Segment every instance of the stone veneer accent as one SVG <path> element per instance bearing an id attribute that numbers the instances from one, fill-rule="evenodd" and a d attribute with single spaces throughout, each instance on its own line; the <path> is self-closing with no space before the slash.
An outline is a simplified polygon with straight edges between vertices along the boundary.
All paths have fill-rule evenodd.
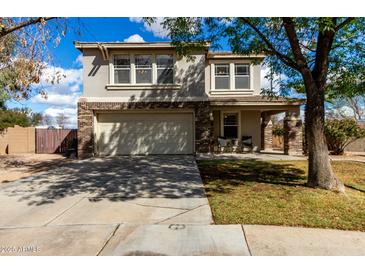
<path id="1" fill-rule="evenodd" d="M 78 102 L 78 156 L 81 158 L 92 157 L 94 154 L 94 138 L 93 134 L 94 120 L 94 111 L 117 111 L 140 110 L 146 110 L 169 109 L 173 110 L 186 109 L 190 109 L 194 110 L 195 116 L 195 148 L 196 152 L 201 152 L 203 153 L 210 152 L 213 138 L 213 126 L 212 115 L 209 102 L 199 101 L 201 102 Z"/>
<path id="2" fill-rule="evenodd" d="M 269 115 L 264 117 L 262 117 L 261 128 L 261 150 L 268 150 L 272 149 L 272 144 L 273 142 L 272 137 L 272 133 L 273 127 L 272 122 Z"/>
<path id="3" fill-rule="evenodd" d="M 302 148 L 302 121 L 298 118 L 297 118 L 293 115 L 289 116 L 284 117 L 284 154 L 288 155 L 297 154 L 301 154 L 303 153 Z"/>

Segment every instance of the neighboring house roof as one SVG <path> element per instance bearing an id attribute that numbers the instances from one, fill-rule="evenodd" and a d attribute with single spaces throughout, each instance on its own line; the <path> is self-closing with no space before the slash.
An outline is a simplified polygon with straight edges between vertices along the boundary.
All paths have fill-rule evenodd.
<path id="1" fill-rule="evenodd" d="M 261 104 L 264 105 L 301 105 L 305 104 L 305 100 L 303 99 L 290 98 L 280 97 L 271 97 L 256 95 L 258 96 L 244 96 L 231 98 L 223 97 L 210 97 L 209 100 L 212 104 L 216 105 L 220 104 L 239 105 Z"/>

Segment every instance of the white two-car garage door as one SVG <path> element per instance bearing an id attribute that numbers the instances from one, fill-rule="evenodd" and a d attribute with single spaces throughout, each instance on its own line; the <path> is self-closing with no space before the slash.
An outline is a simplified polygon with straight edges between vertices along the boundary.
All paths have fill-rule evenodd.
<path id="1" fill-rule="evenodd" d="M 141 154 L 193 154 L 193 113 L 169 113 L 101 113 L 97 114 L 96 139 L 96 150 L 99 155 L 118 155 Z"/>

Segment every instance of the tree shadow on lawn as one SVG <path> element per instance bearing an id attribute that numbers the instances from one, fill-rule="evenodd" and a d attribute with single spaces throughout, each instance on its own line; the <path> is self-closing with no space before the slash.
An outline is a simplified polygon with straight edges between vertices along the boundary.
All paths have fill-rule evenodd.
<path id="1" fill-rule="evenodd" d="M 244 185 L 252 185 L 258 183 L 280 185 L 294 187 L 300 186 L 305 187 L 306 178 L 305 173 L 302 169 L 296 167 L 290 164 L 278 164 L 264 161 L 260 161 L 252 159 L 239 161 L 235 160 L 231 161 L 227 160 L 201 161 L 198 162 L 199 169 L 207 190 L 210 191 L 223 193 L 231 191 L 233 187 Z"/>

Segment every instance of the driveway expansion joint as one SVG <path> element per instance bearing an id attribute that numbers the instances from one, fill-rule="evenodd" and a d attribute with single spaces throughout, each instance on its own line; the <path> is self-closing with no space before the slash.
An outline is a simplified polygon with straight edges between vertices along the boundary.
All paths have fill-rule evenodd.
<path id="1" fill-rule="evenodd" d="M 74 202 L 71 206 L 67 208 L 60 213 L 58 214 L 49 221 L 44 224 L 43 226 L 47 226 L 56 220 L 68 211 L 78 204 L 84 199 L 86 198 L 82 197 L 78 200 L 79 201 Z"/>
<path id="2" fill-rule="evenodd" d="M 105 248 L 113 237 L 115 236 L 116 232 L 120 226 L 122 224 L 117 224 L 116 226 L 110 235 L 101 248 L 97 253 L 96 256 L 99 256 L 101 253 Z"/>
<path id="3" fill-rule="evenodd" d="M 150 205 L 147 205 L 139 203 L 131 202 L 127 202 L 129 203 L 145 207 L 157 208 L 168 209 L 177 209 L 189 211 L 194 209 L 196 208 L 192 208 L 176 207 L 159 206 Z M 203 206 L 208 204 L 209 203 L 205 203 L 200 205 L 197 207 Z"/>
<path id="4" fill-rule="evenodd" d="M 170 220 L 174 218 L 182 215 L 195 210 L 203 206 L 205 206 L 205 204 L 201 205 L 200 205 L 191 209 L 187 210 L 184 212 L 179 213 L 175 215 L 162 220 L 155 223 L 153 224 L 161 224 L 163 222 Z"/>

